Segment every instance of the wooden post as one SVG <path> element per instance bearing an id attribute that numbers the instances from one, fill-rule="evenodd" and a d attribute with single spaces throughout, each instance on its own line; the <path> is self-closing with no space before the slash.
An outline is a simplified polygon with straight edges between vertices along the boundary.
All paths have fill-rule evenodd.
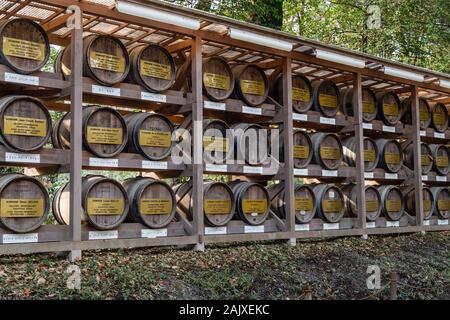
<path id="1" fill-rule="evenodd" d="M 192 172 L 193 186 L 192 197 L 194 211 L 193 216 L 193 220 L 194 232 L 199 238 L 198 242 L 195 248 L 196 251 L 204 251 L 205 247 L 204 242 L 204 226 L 203 203 L 203 147 L 202 143 L 203 139 L 203 99 L 202 76 L 202 40 L 200 37 L 196 37 L 193 42 L 191 55 L 192 57 L 192 94 L 193 98 L 192 109 L 192 125 L 193 123 L 192 138 L 193 168 Z"/>
<path id="2" fill-rule="evenodd" d="M 416 221 L 416 225 L 422 227 L 424 219 L 423 200 L 422 168 L 421 157 L 421 143 L 420 130 L 419 101 L 418 90 L 417 86 L 411 86 L 411 102 L 412 124 L 412 136 L 414 155 L 414 183 L 415 201 Z"/>
<path id="3" fill-rule="evenodd" d="M 390 285 L 390 300 L 397 300 L 398 296 L 397 289 L 398 291 L 398 275 L 396 272 L 392 272 L 391 274 Z"/>

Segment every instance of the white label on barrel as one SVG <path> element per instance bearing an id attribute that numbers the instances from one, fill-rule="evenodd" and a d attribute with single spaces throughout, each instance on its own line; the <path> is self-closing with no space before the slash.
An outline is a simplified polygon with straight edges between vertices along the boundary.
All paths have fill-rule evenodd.
<path id="1" fill-rule="evenodd" d="M 374 177 L 374 173 L 369 172 L 365 172 L 364 175 L 365 179 L 373 179 Z"/>
<path id="2" fill-rule="evenodd" d="M 385 179 L 390 180 L 398 180 L 398 174 L 385 173 Z"/>
<path id="3" fill-rule="evenodd" d="M 426 175 L 422 176 L 422 181 L 428 181 L 428 177 L 429 176 Z"/>
<path id="4" fill-rule="evenodd" d="M 443 225 L 449 225 L 449 220 L 438 220 L 438 225 L 442 226 Z"/>
<path id="5" fill-rule="evenodd" d="M 89 240 L 103 240 L 118 239 L 118 231 L 116 230 L 114 231 L 90 231 L 88 237 Z"/>
<path id="6" fill-rule="evenodd" d="M 295 231 L 299 232 L 300 231 L 310 231 L 310 225 L 308 224 L 296 224 L 295 227 Z"/>
<path id="7" fill-rule="evenodd" d="M 265 231 L 265 230 L 264 226 L 245 226 L 244 228 L 244 232 L 247 233 L 264 233 Z"/>
<path id="8" fill-rule="evenodd" d="M 168 168 L 168 162 L 164 162 L 154 161 L 143 160 L 142 163 L 142 168 L 145 169 L 165 170 L 169 169 Z"/>
<path id="9" fill-rule="evenodd" d="M 205 235 L 223 235 L 227 234 L 227 227 L 206 227 L 205 230 Z"/>
<path id="10" fill-rule="evenodd" d="M 5 72 L 4 78 L 5 77 L 5 82 L 9 82 L 38 86 L 39 84 L 39 77 L 23 75 L 18 74 L 14 73 Z"/>
<path id="11" fill-rule="evenodd" d="M 376 227 L 376 223 L 374 222 L 367 222 L 366 224 L 366 228 L 371 229 L 377 228 Z"/>
<path id="12" fill-rule="evenodd" d="M 308 116 L 305 114 L 294 113 L 293 116 L 293 120 L 300 121 L 308 121 Z"/>
<path id="13" fill-rule="evenodd" d="M 2 238 L 3 242 L 1 243 L 6 244 L 11 244 L 32 243 L 37 243 L 38 241 L 38 233 L 32 233 L 30 234 L 4 234 Z"/>
<path id="14" fill-rule="evenodd" d="M 253 107 L 242 106 L 242 113 L 257 115 L 262 115 L 262 110 L 261 108 Z"/>
<path id="15" fill-rule="evenodd" d="M 391 126 L 383 126 L 382 129 L 385 132 L 389 132 L 394 133 L 396 132 L 396 128 Z"/>
<path id="16" fill-rule="evenodd" d="M 165 103 L 167 102 L 167 98 L 166 95 L 157 94 L 146 92 L 141 92 L 141 99 L 143 100 L 156 102 L 161 103 Z"/>
<path id="17" fill-rule="evenodd" d="M 373 130 L 373 125 L 369 123 L 363 123 L 363 129 L 369 130 Z"/>
<path id="18" fill-rule="evenodd" d="M 121 95 L 121 89 L 119 88 L 115 88 L 102 86 L 96 85 L 92 85 L 92 93 L 97 94 L 120 97 Z"/>
<path id="19" fill-rule="evenodd" d="M 428 220 L 424 220 L 423 223 L 424 226 L 430 226 L 430 221 Z"/>
<path id="20" fill-rule="evenodd" d="M 336 124 L 336 120 L 334 118 L 330 118 L 320 117 L 320 123 L 323 124 L 334 125 Z"/>
<path id="21" fill-rule="evenodd" d="M 119 160 L 117 159 L 112 159 L 94 158 L 89 158 L 89 166 L 96 167 L 112 167 L 117 168 L 119 165 Z"/>
<path id="22" fill-rule="evenodd" d="M 244 174 L 263 174 L 263 167 L 258 167 L 244 166 L 243 170 Z"/>
<path id="23" fill-rule="evenodd" d="M 395 227 L 400 227 L 400 222 L 398 221 L 387 221 L 387 223 L 386 224 L 388 228 Z"/>
<path id="24" fill-rule="evenodd" d="M 436 181 L 439 182 L 447 182 L 447 177 L 445 176 L 436 176 Z"/>
<path id="25" fill-rule="evenodd" d="M 420 136 L 422 137 L 426 137 L 426 131 L 420 131 Z"/>
<path id="26" fill-rule="evenodd" d="M 224 103 L 220 103 L 209 101 L 204 101 L 204 107 L 207 109 L 217 110 L 224 111 L 226 110 L 226 104 Z"/>
<path id="27" fill-rule="evenodd" d="M 324 223 L 323 225 L 323 229 L 326 230 L 339 230 L 339 223 Z"/>
<path id="28" fill-rule="evenodd" d="M 294 169 L 294 175 L 297 176 L 308 176 L 309 174 L 308 169 Z"/>
<path id="29" fill-rule="evenodd" d="M 445 134 L 443 133 L 439 133 L 435 132 L 434 135 L 435 138 L 440 139 L 445 139 Z"/>
<path id="30" fill-rule="evenodd" d="M 5 160 L 6 162 L 23 163 L 40 163 L 40 155 L 38 154 L 22 154 L 6 152 L 5 155 Z"/>
<path id="31" fill-rule="evenodd" d="M 220 165 L 206 164 L 206 171 L 215 172 L 228 172 L 228 168 L 227 165 Z"/>
<path id="32" fill-rule="evenodd" d="M 153 239 L 157 238 L 166 237 L 168 236 L 168 229 L 142 229 L 141 232 L 141 237 L 144 238 Z"/>
<path id="33" fill-rule="evenodd" d="M 322 176 L 325 177 L 338 177 L 338 171 L 322 170 Z"/>

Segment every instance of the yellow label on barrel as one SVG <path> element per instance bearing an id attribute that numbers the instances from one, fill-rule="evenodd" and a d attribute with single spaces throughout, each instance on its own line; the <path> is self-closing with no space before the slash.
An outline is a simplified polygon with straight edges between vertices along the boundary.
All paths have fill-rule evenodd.
<path id="1" fill-rule="evenodd" d="M 441 211 L 449 211 L 450 209 L 450 200 L 438 200 L 438 210 Z"/>
<path id="2" fill-rule="evenodd" d="M 171 66 L 169 65 L 161 64 L 156 62 L 143 60 L 140 60 L 140 74 L 143 76 L 152 77 L 165 80 L 171 80 L 172 73 L 171 72 Z"/>
<path id="3" fill-rule="evenodd" d="M 0 216 L 3 218 L 38 218 L 44 215 L 44 199 L 1 199 L 0 206 Z"/>
<path id="4" fill-rule="evenodd" d="M 45 137 L 47 133 L 47 120 L 43 119 L 26 118 L 13 116 L 4 116 L 4 123 L 3 128 L 4 134 L 9 135 L 29 136 L 40 137 Z"/>
<path id="5" fill-rule="evenodd" d="M 123 135 L 122 128 L 111 128 L 101 127 L 87 126 L 87 142 L 94 144 L 101 144 L 118 145 L 122 144 L 123 139 Z"/>
<path id="6" fill-rule="evenodd" d="M 426 155 L 421 155 L 421 162 L 423 166 L 427 166 L 430 165 L 431 161 L 430 156 Z"/>
<path id="7" fill-rule="evenodd" d="M 144 198 L 140 200 L 139 205 L 139 210 L 142 215 L 169 215 L 172 211 L 172 200 L 170 199 L 146 199 Z"/>
<path id="8" fill-rule="evenodd" d="M 254 213 L 258 214 L 262 214 L 266 213 L 268 208 L 268 204 L 266 199 L 246 199 L 242 201 L 242 208 L 244 213 L 247 214 L 254 214 Z"/>
<path id="9" fill-rule="evenodd" d="M 363 100 L 362 103 L 362 107 L 363 113 L 366 113 L 371 114 L 375 113 L 375 103 L 373 101 L 369 100 Z"/>
<path id="10" fill-rule="evenodd" d="M 114 72 L 121 73 L 125 72 L 125 58 L 114 55 L 93 51 L 90 51 L 90 66 L 93 68 L 105 70 Z"/>
<path id="11" fill-rule="evenodd" d="M 432 204 L 431 200 L 427 199 L 424 199 L 423 202 L 423 207 L 425 212 L 430 212 L 432 208 Z"/>
<path id="12" fill-rule="evenodd" d="M 11 56 L 21 58 L 39 61 L 44 61 L 46 54 L 45 49 L 46 51 L 46 44 L 40 43 L 30 41 L 7 37 L 3 37 L 3 53 L 7 56 Z"/>
<path id="13" fill-rule="evenodd" d="M 310 151 L 309 146 L 294 145 L 294 158 L 297 159 L 308 159 L 310 154 Z"/>
<path id="14" fill-rule="evenodd" d="M 231 200 L 211 199 L 209 199 L 204 201 L 204 210 L 205 214 L 210 215 L 214 215 L 229 214 L 231 211 Z"/>
<path id="15" fill-rule="evenodd" d="M 139 145 L 143 146 L 144 147 L 151 147 L 170 148 L 172 144 L 171 138 L 171 134 L 170 132 L 166 132 L 147 130 L 140 130 L 139 133 Z"/>
<path id="16" fill-rule="evenodd" d="M 87 214 L 94 216 L 99 215 L 97 216 L 108 215 L 121 215 L 124 211 L 124 199 L 98 198 L 88 198 L 87 203 Z"/>
<path id="17" fill-rule="evenodd" d="M 337 96 L 330 95 L 326 94 L 319 94 L 319 102 L 320 106 L 325 108 L 336 109 L 338 105 L 338 101 Z"/>
<path id="18" fill-rule="evenodd" d="M 401 161 L 400 154 L 398 153 L 394 153 L 386 152 L 384 157 L 385 159 L 385 163 L 389 165 L 396 165 L 400 163 Z"/>
<path id="19" fill-rule="evenodd" d="M 433 121 L 435 125 L 437 125 L 441 126 L 445 125 L 446 121 L 446 117 L 444 113 L 436 112 L 433 115 Z"/>
<path id="20" fill-rule="evenodd" d="M 420 107 L 419 112 L 419 120 L 422 121 L 428 121 L 429 119 L 429 113 L 426 107 Z"/>
<path id="21" fill-rule="evenodd" d="M 292 90 L 292 97 L 294 101 L 298 101 L 308 103 L 310 102 L 311 95 L 309 90 L 301 88 L 293 87 Z"/>
<path id="22" fill-rule="evenodd" d="M 440 156 L 436 157 L 436 163 L 437 167 L 442 168 L 447 168 L 449 165 L 449 161 L 448 157 L 444 156 Z"/>
<path id="23" fill-rule="evenodd" d="M 366 200 L 366 211 L 369 212 L 377 212 L 379 209 L 379 204 L 378 200 Z"/>
<path id="24" fill-rule="evenodd" d="M 387 200 L 386 203 L 386 210 L 389 212 L 399 212 L 401 209 L 401 204 L 402 206 L 401 200 Z"/>
<path id="25" fill-rule="evenodd" d="M 311 198 L 303 197 L 299 198 L 295 198 L 295 211 L 312 211 L 314 206 L 313 203 L 313 199 Z"/>
<path id="26" fill-rule="evenodd" d="M 223 75 L 211 73 L 204 73 L 203 76 L 203 80 L 205 87 L 223 90 L 229 90 L 230 88 L 230 77 L 226 75 Z"/>
<path id="27" fill-rule="evenodd" d="M 399 114 L 399 109 L 397 104 L 383 104 L 383 112 L 385 116 L 398 116 Z"/>
<path id="28" fill-rule="evenodd" d="M 229 148 L 229 140 L 226 138 L 219 137 L 213 136 L 204 136 L 203 138 L 203 142 L 204 150 L 210 152 L 228 152 Z"/>
<path id="29" fill-rule="evenodd" d="M 340 200 L 323 200 L 322 203 L 322 208 L 324 213 L 335 213 L 340 212 L 342 208 L 342 204 Z"/>
<path id="30" fill-rule="evenodd" d="M 339 148 L 331 147 L 321 147 L 320 149 L 320 153 L 321 159 L 326 160 L 339 160 L 341 156 L 341 153 Z"/>
<path id="31" fill-rule="evenodd" d="M 366 149 L 364 151 L 364 161 L 367 162 L 375 162 L 376 158 L 376 155 L 375 150 L 371 149 L 370 150 Z"/>
<path id="32" fill-rule="evenodd" d="M 264 96 L 265 92 L 265 83 L 261 81 L 247 80 L 241 80 L 240 85 L 242 93 L 247 94 L 255 95 Z"/>

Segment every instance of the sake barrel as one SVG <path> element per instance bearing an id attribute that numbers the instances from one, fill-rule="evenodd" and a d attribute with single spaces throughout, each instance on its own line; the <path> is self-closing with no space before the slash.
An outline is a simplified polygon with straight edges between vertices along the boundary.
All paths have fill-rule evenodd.
<path id="1" fill-rule="evenodd" d="M 397 94 L 390 92 L 386 92 L 382 93 L 379 93 L 376 95 L 377 99 L 378 110 L 378 114 L 377 118 L 382 121 L 389 126 L 394 126 L 399 123 L 401 119 L 403 114 L 400 100 Z"/>
<path id="2" fill-rule="evenodd" d="M 38 24 L 31 20 L 22 18 L 6 20 L 0 22 L 0 63 L 6 65 L 15 72 L 22 74 L 29 74 L 38 71 L 47 64 L 50 54 L 50 48 L 48 36 L 43 28 Z"/>
<path id="3" fill-rule="evenodd" d="M 402 160 L 402 149 L 400 143 L 395 140 L 379 139 L 375 141 L 379 151 L 378 156 L 378 168 L 381 168 L 391 173 L 398 173 L 401 169 L 403 165 Z"/>
<path id="4" fill-rule="evenodd" d="M 450 217 L 450 192 L 448 188 L 446 187 L 434 187 L 430 189 L 432 193 L 435 201 L 434 212 L 439 219 L 449 219 Z"/>
<path id="5" fill-rule="evenodd" d="M 381 197 L 378 191 L 378 189 L 372 186 L 365 186 L 366 216 L 366 221 L 373 222 L 377 220 L 381 213 Z M 346 203 L 346 207 L 348 216 L 356 218 L 358 217 L 358 213 L 357 200 L 358 202 L 357 194 L 359 186 L 355 184 L 349 184 L 342 189 L 343 191 Z"/>
<path id="6" fill-rule="evenodd" d="M 403 200 L 403 196 L 401 191 L 398 187 L 394 186 L 384 185 L 377 188 L 381 196 L 382 212 L 383 216 L 387 219 L 392 221 L 396 221 L 400 220 L 404 213 L 405 204 Z"/>
<path id="7" fill-rule="evenodd" d="M 313 92 L 311 84 L 309 80 L 306 76 L 296 74 L 292 76 L 292 104 L 294 112 L 304 113 L 310 110 L 312 106 L 313 102 Z M 276 100 L 279 104 L 283 105 L 284 103 L 283 96 L 284 92 L 283 85 L 283 77 L 281 74 L 275 81 L 270 90 L 270 96 Z"/>
<path id="8" fill-rule="evenodd" d="M 176 69 L 174 60 L 170 53 L 163 47 L 158 45 L 139 45 L 130 50 L 129 54 L 130 64 L 130 71 L 128 75 L 129 80 L 133 83 L 139 84 L 149 91 L 155 93 L 163 92 L 171 88 L 175 81 L 176 77 Z"/>
<path id="9" fill-rule="evenodd" d="M 175 194 L 172 189 L 167 183 L 150 178 L 137 177 L 135 178 L 125 180 L 123 185 L 128 196 L 128 200 L 130 204 L 128 214 L 128 221 L 142 224 L 152 229 L 158 229 L 167 227 L 174 219 L 176 211 L 176 203 Z"/>
<path id="10" fill-rule="evenodd" d="M 294 168 L 304 168 L 308 166 L 311 162 L 313 157 L 313 147 L 312 143 L 311 138 L 307 132 L 299 130 L 294 132 L 293 142 L 294 164 Z M 282 158 L 284 158 L 284 154 L 282 154 Z"/>
<path id="11" fill-rule="evenodd" d="M 326 117 L 335 117 L 339 111 L 340 107 L 340 92 L 337 86 L 333 81 L 329 80 L 320 80 L 312 83 L 313 91 L 313 109 L 319 112 Z"/>
<path id="12" fill-rule="evenodd" d="M 233 137 L 229 126 L 223 121 L 215 119 L 207 119 L 203 121 L 203 142 L 204 158 L 208 163 L 217 164 L 223 164 L 233 156 Z"/>
<path id="13" fill-rule="evenodd" d="M 124 117 L 128 131 L 127 148 L 129 152 L 138 153 L 142 155 L 150 160 L 155 161 L 163 160 L 171 155 L 173 145 L 172 140 L 172 135 L 174 130 L 174 126 L 168 118 L 162 115 L 154 113 L 130 113 Z"/>
<path id="14" fill-rule="evenodd" d="M 101 35 L 91 34 L 83 39 L 83 75 L 93 79 L 102 85 L 111 86 L 119 83 L 125 80 L 129 72 L 130 65 L 128 52 L 120 40 L 108 35 Z M 61 59 L 61 66 L 57 69 L 62 71 L 67 80 L 71 73 L 71 48 L 69 44 L 64 50 Z"/>
<path id="15" fill-rule="evenodd" d="M 428 144 L 424 143 L 421 143 L 421 154 L 422 170 L 422 174 L 425 175 L 429 173 L 432 170 L 434 161 L 433 159 L 432 152 Z M 404 152 L 404 163 L 409 169 L 414 170 L 414 147 L 412 143 L 411 142 L 406 148 Z"/>
<path id="16" fill-rule="evenodd" d="M 445 175 L 449 174 L 450 170 L 450 151 L 448 147 L 444 145 L 430 145 L 430 147 L 432 154 L 433 160 L 434 158 L 433 168 L 439 176 L 440 175 Z"/>
<path id="17" fill-rule="evenodd" d="M 9 149 L 24 152 L 36 151 L 42 149 L 49 139 L 51 135 L 52 120 L 49 112 L 43 103 L 38 99 L 27 96 L 7 96 L 0 99 L 0 142 Z"/>
<path id="18" fill-rule="evenodd" d="M 367 172 L 371 172 L 377 167 L 378 163 L 378 147 L 374 140 L 370 138 L 365 137 L 363 140 L 364 152 L 364 170 Z M 353 135 L 352 137 L 348 137 L 342 140 L 344 161 L 348 166 L 352 167 L 356 167 L 356 139 Z"/>
<path id="19" fill-rule="evenodd" d="M 235 79 L 235 93 L 236 97 L 240 99 L 249 106 L 255 107 L 260 105 L 266 101 L 269 92 L 268 81 L 267 77 L 264 71 L 259 67 L 253 64 L 246 65 L 239 65 L 233 68 L 233 72 Z"/>
<path id="20" fill-rule="evenodd" d="M 427 100 L 423 98 L 419 98 L 419 122 L 421 130 L 426 130 L 431 124 L 432 118 L 432 114 L 430 106 Z M 406 124 L 412 124 L 412 114 L 411 101 L 413 100 L 409 97 L 402 101 L 403 116 L 402 121 Z"/>
<path id="21" fill-rule="evenodd" d="M 263 186 L 257 183 L 235 181 L 230 183 L 228 183 L 234 194 L 236 205 L 236 216 L 245 223 L 254 226 L 263 225 L 269 216 L 270 210 L 270 197 L 267 189 Z"/>
<path id="22" fill-rule="evenodd" d="M 82 178 L 82 207 L 81 218 L 83 223 L 86 223 L 98 230 L 110 230 L 115 229 L 126 219 L 129 208 L 129 204 L 127 194 L 122 185 L 117 181 L 100 176 L 87 176 Z M 53 211 L 55 218 L 60 224 L 70 225 L 70 208 L 69 204 L 70 198 L 70 181 L 60 189 L 56 194 L 53 201 Z"/>
<path id="23" fill-rule="evenodd" d="M 370 122 L 376 119 L 377 113 L 377 103 L 375 93 L 371 89 L 366 87 L 367 88 L 362 88 L 362 116 L 364 122 Z M 356 114 L 356 107 L 354 101 L 354 88 L 347 88 L 341 92 L 342 102 L 341 102 L 344 113 L 347 116 L 354 117 Z"/>
<path id="24" fill-rule="evenodd" d="M 255 166 L 262 165 L 268 160 L 268 133 L 262 126 L 255 124 L 240 123 L 232 126 L 234 136 L 235 154 L 238 160 L 243 160 L 246 164 Z"/>
<path id="25" fill-rule="evenodd" d="M 438 132 L 442 133 L 446 131 L 448 129 L 449 121 L 449 116 L 447 107 L 444 104 L 440 103 L 436 103 L 431 109 L 432 115 L 432 119 L 431 123 L 433 128 Z"/>
<path id="26" fill-rule="evenodd" d="M 345 203 L 344 194 L 338 186 L 331 184 L 319 184 L 313 186 L 313 191 L 316 198 L 317 216 L 322 219 L 329 223 L 336 223 L 340 222 L 343 218 L 346 210 L 345 207 Z"/>
<path id="27" fill-rule="evenodd" d="M 36 179 L 19 174 L 6 174 L 0 176 L 0 226 L 13 232 L 20 233 L 26 233 L 31 232 L 39 228 L 45 221 L 49 211 L 50 203 L 49 196 L 44 186 Z"/>
<path id="28" fill-rule="evenodd" d="M 337 170 L 340 166 L 343 159 L 343 149 L 342 144 L 339 138 L 336 134 L 328 133 L 314 133 L 311 138 L 313 146 L 313 163 L 317 164 L 328 170 Z"/>
<path id="29" fill-rule="evenodd" d="M 207 225 L 213 227 L 222 227 L 227 225 L 233 218 L 235 210 L 235 201 L 233 193 L 227 184 L 220 182 L 204 182 L 203 189 L 203 202 L 204 220 Z M 192 220 L 194 211 L 193 204 L 191 197 L 192 193 L 192 183 L 185 183 L 173 187 L 176 194 L 179 209 L 185 214 L 188 220 Z"/>
<path id="30" fill-rule="evenodd" d="M 429 220 L 433 214 L 435 210 L 434 206 L 435 204 L 434 197 L 432 191 L 427 187 L 423 187 L 423 203 L 424 219 Z M 416 204 L 415 197 L 415 189 L 413 189 L 405 195 L 405 210 L 409 215 L 414 216 L 416 215 L 416 211 L 415 204 Z"/>
<path id="31" fill-rule="evenodd" d="M 306 224 L 312 221 L 315 215 L 316 211 L 316 206 L 315 195 L 312 189 L 309 185 L 296 185 L 294 191 L 294 203 L 295 217 L 296 223 L 302 224 Z M 283 219 L 286 219 L 285 198 L 285 189 L 279 195 L 272 200 L 271 205 L 272 210 L 277 213 L 278 216 Z M 268 188 L 269 191 L 277 187 L 277 185 L 274 185 Z"/>
<path id="32" fill-rule="evenodd" d="M 215 101 L 221 101 L 226 99 L 230 97 L 234 91 L 235 81 L 233 72 L 225 59 L 221 57 L 212 57 L 203 60 L 203 92 L 210 100 Z"/>

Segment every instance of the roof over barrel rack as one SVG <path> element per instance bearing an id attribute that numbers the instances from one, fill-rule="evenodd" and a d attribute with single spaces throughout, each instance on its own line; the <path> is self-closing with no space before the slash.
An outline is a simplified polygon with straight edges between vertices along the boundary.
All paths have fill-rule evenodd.
<path id="1" fill-rule="evenodd" d="M 170 52 L 188 56 L 193 37 L 202 37 L 204 57 L 220 55 L 232 64 L 255 63 L 266 69 L 269 74 L 279 66 L 282 57 L 291 57 L 293 62 L 293 72 L 303 74 L 312 80 L 317 79 L 331 79 L 343 88 L 352 85 L 354 72 L 360 72 L 363 78 L 363 85 L 368 86 L 375 90 L 394 90 L 400 95 L 409 93 L 411 84 L 419 87 L 419 95 L 433 102 L 450 103 L 450 75 L 396 62 L 354 51 L 329 45 L 283 32 L 203 12 L 198 10 L 185 8 L 165 2 L 152 0 L 0 0 L 0 19 L 29 18 L 39 23 L 46 29 L 53 44 L 66 45 L 70 42 L 70 31 L 66 26 L 66 21 L 69 16 L 66 12 L 67 7 L 74 4 L 79 6 L 83 13 L 83 22 L 84 36 L 94 33 L 111 35 L 119 38 L 128 47 L 146 43 L 159 44 L 168 48 Z"/>

